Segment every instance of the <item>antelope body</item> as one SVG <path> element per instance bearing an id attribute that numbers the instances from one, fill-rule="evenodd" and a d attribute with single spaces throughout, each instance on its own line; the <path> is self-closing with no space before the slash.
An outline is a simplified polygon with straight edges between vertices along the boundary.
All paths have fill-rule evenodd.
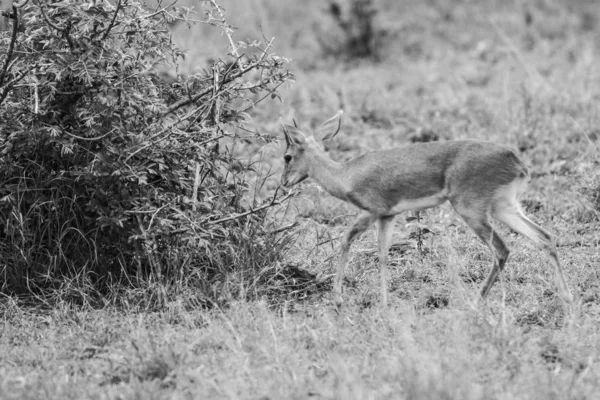
<path id="1" fill-rule="evenodd" d="M 448 201 L 475 233 L 490 249 L 494 257 L 493 267 L 480 292 L 482 298 L 487 295 L 504 266 L 510 251 L 488 221 L 491 216 L 532 240 L 549 254 L 561 295 L 568 304 L 572 299 L 559 262 L 553 237 L 545 230 L 525 216 L 516 197 L 525 187 L 529 176 L 527 167 L 510 148 L 483 141 L 468 140 L 422 143 L 394 149 L 369 152 L 344 163 L 338 163 L 330 159 L 317 141 L 329 139 L 336 135 L 340 128 L 342 111 L 316 128 L 314 135 L 307 135 L 295 126 L 283 125 L 287 147 L 284 156 L 285 166 L 281 181 L 284 186 L 290 187 L 309 177 L 316 181 L 331 195 L 355 205 L 363 211 L 354 222 L 342 241 L 340 258 L 334 282 L 334 299 L 337 305 L 342 304 L 341 289 L 343 276 L 351 243 L 375 222 L 379 223 L 379 250 L 381 300 L 383 307 L 387 306 L 387 261 L 394 216 L 405 211 L 417 211 L 437 206 Z"/>

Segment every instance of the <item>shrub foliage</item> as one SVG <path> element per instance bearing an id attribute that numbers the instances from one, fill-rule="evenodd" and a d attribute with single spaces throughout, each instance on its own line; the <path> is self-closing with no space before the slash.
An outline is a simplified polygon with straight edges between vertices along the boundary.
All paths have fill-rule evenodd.
<path id="1" fill-rule="evenodd" d="M 231 32 L 216 1 L 203 2 L 202 22 L 223 30 L 232 45 L 230 53 L 198 73 L 166 84 L 159 71 L 169 68 L 174 69 L 182 54 L 172 43 L 167 27 L 175 21 L 189 22 L 190 9 L 158 6 L 151 10 L 137 0 L 117 0 L 113 6 L 107 2 L 85 2 L 65 1 L 54 3 L 22 0 L 5 13 L 11 27 L 0 34 L 0 277 L 4 292 L 42 291 L 73 277 L 84 278 L 98 289 L 115 282 L 146 282 L 150 279 L 187 280 L 194 278 L 208 293 L 215 292 L 215 282 L 223 283 L 233 269 L 261 270 L 276 261 L 287 243 L 285 233 L 270 233 L 265 221 L 265 206 L 239 201 L 245 189 L 242 170 L 229 168 L 233 157 L 219 148 L 219 139 L 236 140 L 235 128 L 249 121 L 248 110 L 267 96 L 276 97 L 279 85 L 293 78 L 285 68 L 286 60 L 272 54 L 270 42 L 234 43 Z"/>

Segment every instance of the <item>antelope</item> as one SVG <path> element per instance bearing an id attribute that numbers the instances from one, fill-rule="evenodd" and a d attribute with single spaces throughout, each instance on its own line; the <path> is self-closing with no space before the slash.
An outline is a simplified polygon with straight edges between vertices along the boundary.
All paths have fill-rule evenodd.
<path id="1" fill-rule="evenodd" d="M 312 135 L 308 135 L 296 126 L 282 124 L 286 143 L 284 158 L 285 165 L 281 180 L 282 186 L 289 188 L 310 177 L 330 194 L 363 210 L 342 239 L 340 256 L 334 280 L 333 291 L 334 302 L 338 307 L 342 305 L 342 282 L 351 244 L 376 221 L 378 222 L 378 246 L 381 305 L 387 308 L 387 261 L 394 218 L 397 214 L 407 211 L 418 211 L 438 206 L 447 201 L 481 240 L 489 247 L 494 259 L 492 269 L 480 290 L 480 297 L 485 299 L 504 267 L 510 251 L 489 222 L 490 216 L 509 226 L 513 230 L 527 237 L 548 253 L 562 299 L 568 304 L 572 304 L 572 298 L 559 262 L 554 238 L 551 234 L 533 222 L 524 213 L 516 197 L 525 189 L 529 176 L 528 169 L 512 149 L 486 141 L 467 140 L 421 143 L 399 148 L 369 152 L 343 163 L 334 162 L 325 152 L 319 142 L 331 139 L 340 131 L 342 110 L 317 127 Z"/>

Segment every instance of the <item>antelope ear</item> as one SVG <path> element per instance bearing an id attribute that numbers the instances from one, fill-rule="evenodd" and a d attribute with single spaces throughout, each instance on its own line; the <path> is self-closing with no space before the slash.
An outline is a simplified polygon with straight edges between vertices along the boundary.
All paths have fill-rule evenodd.
<path id="1" fill-rule="evenodd" d="M 343 110 L 340 110 L 339 112 L 329 119 L 324 122 L 315 129 L 314 137 L 321 140 L 327 140 L 332 138 L 339 132 L 341 125 L 341 119 L 343 114 Z"/>
<path id="2" fill-rule="evenodd" d="M 285 138 L 288 146 L 293 145 L 302 145 L 306 144 L 306 137 L 304 133 L 299 129 L 297 127 L 285 124 L 282 124 Z"/>

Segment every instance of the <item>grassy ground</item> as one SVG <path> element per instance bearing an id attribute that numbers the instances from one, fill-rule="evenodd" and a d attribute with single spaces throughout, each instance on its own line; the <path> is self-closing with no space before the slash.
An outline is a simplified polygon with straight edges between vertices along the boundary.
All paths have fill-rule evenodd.
<path id="1" fill-rule="evenodd" d="M 243 37 L 258 35 L 277 38 L 277 53 L 291 57 L 297 83 L 283 92 L 284 104 L 266 103 L 254 111 L 256 128 L 279 135 L 278 118 L 295 119 L 304 127 L 314 126 L 343 107 L 346 112 L 342 132 L 328 146 L 333 159 L 345 160 L 367 150 L 408 144 L 412 140 L 434 135 L 443 140 L 478 137 L 516 147 L 532 171 L 532 182 L 522 201 L 530 217 L 557 235 L 560 255 L 571 289 L 577 297 L 577 316 L 567 325 L 546 255 L 502 226 L 499 231 L 513 251 L 507 267 L 486 303 L 476 306 L 472 301 L 491 266 L 491 255 L 447 205 L 420 214 L 423 223 L 436 233 L 424 236 L 421 250 L 417 249 L 414 227 L 406 226 L 405 215 L 398 218 L 391 252 L 390 309 L 379 309 L 375 231 L 371 230 L 354 245 L 345 284 L 345 307 L 337 313 L 328 291 L 297 301 L 274 305 L 269 302 L 238 302 L 226 309 L 207 311 L 195 307 L 183 296 L 158 313 L 140 312 L 133 302 L 129 307 L 82 310 L 65 305 L 47 309 L 26 306 L 9 299 L 1 299 L 3 321 L 0 327 L 0 398 L 225 398 L 258 399 L 303 398 L 510 399 L 592 399 L 600 396 L 600 263 L 599 80 L 600 9 L 591 2 L 542 1 L 420 2 L 379 1 L 376 27 L 382 31 L 376 49 L 380 60 L 340 61 L 322 53 L 323 46 L 342 46 L 344 37 L 318 1 L 222 1 Z M 306 182 L 293 202 L 273 213 L 283 224 L 300 221 L 296 243 L 286 262 L 312 272 L 327 285 L 337 259 L 339 239 L 357 211 Z M 176 39 L 190 50 L 184 73 L 206 65 L 205 58 L 221 54 L 227 43 L 205 27 L 191 32 L 177 26 Z M 246 158 L 263 160 L 263 171 L 275 171 L 257 195 L 267 197 L 276 188 L 282 153 L 281 144 L 246 150 Z"/>
<path id="2" fill-rule="evenodd" d="M 546 326 L 519 323 L 512 308 L 496 300 L 491 306 L 477 309 L 454 304 L 441 310 L 419 309 L 407 302 L 384 311 L 352 304 L 339 314 L 325 304 L 306 305 L 291 313 L 269 309 L 264 303 L 238 303 L 226 311 L 203 312 L 172 309 L 158 314 L 133 314 L 108 311 L 77 311 L 65 309 L 37 314 L 10 309 L 4 326 L 0 394 L 3 399 L 32 398 L 238 398 L 245 399 L 324 398 L 503 399 L 594 398 L 598 392 L 597 339 L 597 319 L 588 313 L 571 329 L 557 329 Z"/>

